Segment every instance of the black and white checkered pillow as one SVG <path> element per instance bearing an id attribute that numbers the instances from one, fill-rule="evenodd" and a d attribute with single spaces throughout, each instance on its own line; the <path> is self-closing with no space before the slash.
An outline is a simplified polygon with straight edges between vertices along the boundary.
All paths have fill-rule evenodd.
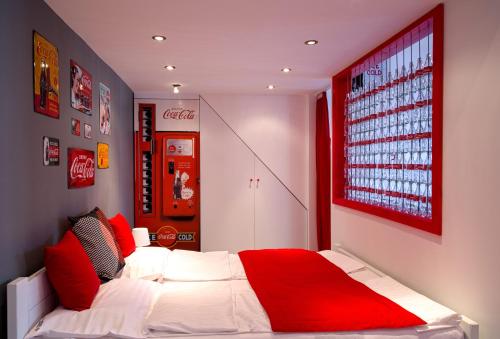
<path id="1" fill-rule="evenodd" d="M 76 217 L 68 217 L 69 221 L 73 224 L 73 232 L 79 240 L 88 256 L 98 276 L 103 282 L 108 281 L 114 278 L 124 265 L 124 260 L 112 229 L 105 215 L 97 206 L 94 210 L 84 215 Z"/>

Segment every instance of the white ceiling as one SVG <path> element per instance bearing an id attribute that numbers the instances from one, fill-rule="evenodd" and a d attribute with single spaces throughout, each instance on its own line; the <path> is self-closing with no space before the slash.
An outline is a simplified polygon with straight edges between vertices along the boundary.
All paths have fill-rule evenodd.
<path id="1" fill-rule="evenodd" d="M 429 10 L 437 4 L 437 0 L 177 0 L 46 0 L 50 7 L 137 93 L 162 93 L 171 90 L 171 83 L 183 84 L 182 93 L 268 93 L 266 86 L 270 83 L 276 85 L 275 94 L 303 93 L 321 90 L 328 86 L 331 76 Z M 156 34 L 165 35 L 167 40 L 161 43 L 152 40 L 151 36 Z M 320 43 L 316 46 L 304 46 L 306 39 L 317 39 Z M 178 68 L 173 73 L 162 68 L 169 63 Z M 279 71 L 284 67 L 290 67 L 294 70 L 287 75 Z"/>

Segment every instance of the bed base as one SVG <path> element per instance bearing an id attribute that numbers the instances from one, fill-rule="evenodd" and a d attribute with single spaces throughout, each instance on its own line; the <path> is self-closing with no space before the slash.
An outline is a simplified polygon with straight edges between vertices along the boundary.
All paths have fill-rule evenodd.
<path id="1" fill-rule="evenodd" d="M 45 315 L 54 309 L 57 304 L 57 298 L 48 280 L 45 268 L 40 269 L 40 270 L 28 277 L 20 277 L 11 282 L 7 286 L 7 295 L 8 313 L 7 317 L 8 325 L 8 339 L 23 339 L 33 326 Z M 465 334 L 465 339 L 479 339 L 479 325 L 474 321 L 463 315 L 460 325 Z M 344 254 L 365 264 L 372 271 L 378 275 L 384 276 L 385 274 L 374 268 L 356 256 L 339 246 L 335 246 L 335 250 Z"/>

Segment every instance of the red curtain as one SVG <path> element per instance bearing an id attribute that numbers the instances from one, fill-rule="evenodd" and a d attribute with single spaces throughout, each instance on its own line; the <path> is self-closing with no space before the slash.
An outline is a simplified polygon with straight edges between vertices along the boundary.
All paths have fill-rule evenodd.
<path id="1" fill-rule="evenodd" d="M 329 129 L 328 106 L 327 98 L 325 91 L 317 98 L 316 109 L 316 161 L 317 183 L 317 237 L 319 250 L 331 249 L 331 213 L 330 209 L 331 205 L 330 192 L 330 136 Z"/>

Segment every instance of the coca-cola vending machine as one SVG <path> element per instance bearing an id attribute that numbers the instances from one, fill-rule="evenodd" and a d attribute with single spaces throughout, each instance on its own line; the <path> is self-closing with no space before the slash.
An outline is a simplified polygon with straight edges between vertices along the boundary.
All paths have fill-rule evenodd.
<path id="1" fill-rule="evenodd" d="M 148 227 L 151 243 L 155 245 L 175 249 L 200 250 L 200 202 L 199 161 L 199 100 L 165 100 L 143 101 L 139 100 L 136 104 L 135 159 L 135 227 Z"/>

